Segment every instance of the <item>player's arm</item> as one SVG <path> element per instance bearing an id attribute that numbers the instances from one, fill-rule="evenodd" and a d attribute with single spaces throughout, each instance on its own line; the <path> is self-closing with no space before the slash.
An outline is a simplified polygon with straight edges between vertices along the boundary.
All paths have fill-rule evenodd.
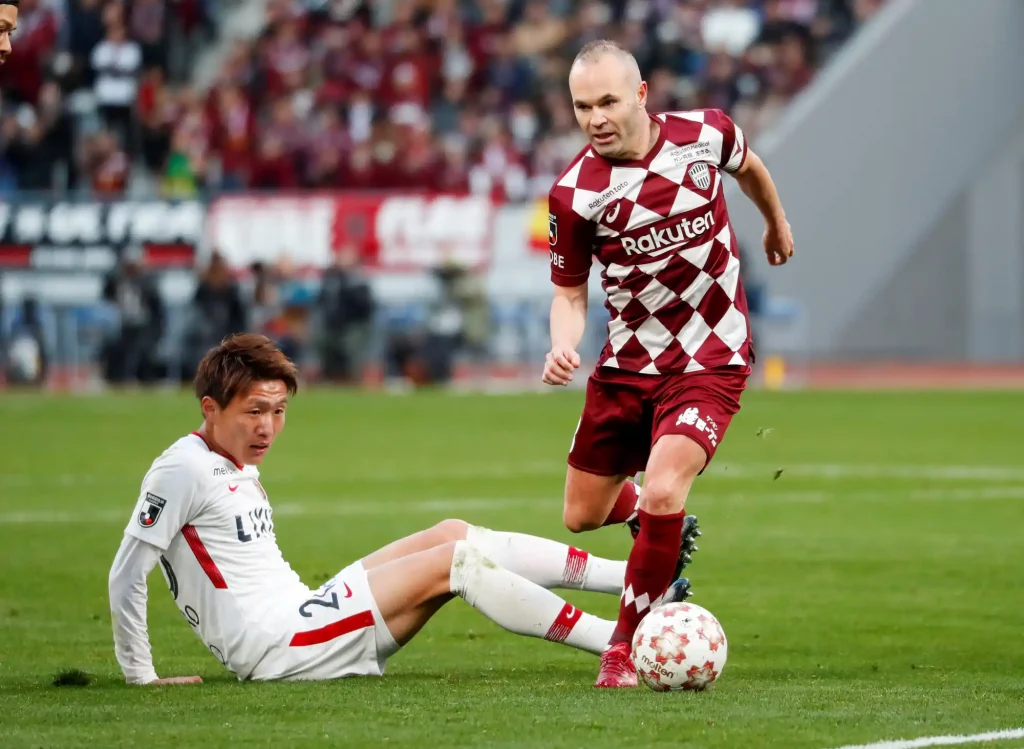
<path id="1" fill-rule="evenodd" d="M 735 176 L 743 192 L 755 203 L 765 220 L 765 231 L 763 237 L 764 250 L 771 265 L 784 265 L 794 253 L 794 244 L 791 230 L 774 183 L 767 168 L 755 153 L 748 151 L 746 158 Z"/>
<path id="2" fill-rule="evenodd" d="M 595 225 L 580 217 L 553 192 L 549 197 L 549 247 L 552 281 L 555 287 L 550 313 L 549 323 L 552 347 L 546 358 L 542 380 L 549 385 L 565 385 L 572 380 L 572 371 L 580 366 L 580 357 L 576 350 L 585 332 L 588 304 L 588 283 L 591 267 Z"/>
<path id="3" fill-rule="evenodd" d="M 742 165 L 734 175 L 742 190 L 755 203 L 767 223 L 783 224 L 786 220 L 785 212 L 771 175 L 761 159 L 753 151 L 749 151 Z"/>
<path id="4" fill-rule="evenodd" d="M 153 667 L 150 645 L 147 628 L 147 577 L 157 564 L 161 551 L 153 546 L 126 533 L 112 565 L 108 580 L 108 589 L 116 657 L 129 684 L 146 684 L 157 681 L 158 677 Z"/>
<path id="5" fill-rule="evenodd" d="M 556 286 L 551 306 L 550 323 L 550 332 L 553 349 L 575 349 L 582 339 L 585 329 L 588 306 L 588 285 L 586 281 L 576 286 Z"/>
<path id="6" fill-rule="evenodd" d="M 749 147 L 744 133 L 729 116 L 720 110 L 711 110 L 709 114 L 714 124 L 723 134 L 723 145 L 719 166 L 725 171 L 733 175 L 743 191 L 758 208 L 765 220 L 764 248 L 770 264 L 783 265 L 793 253 L 793 239 L 789 224 L 774 182 L 765 164 Z"/>
<path id="7" fill-rule="evenodd" d="M 546 358 L 543 382 L 554 385 L 565 385 L 573 379 L 572 371 L 580 366 L 580 357 L 576 350 L 584 334 L 588 305 L 588 285 L 585 280 L 582 284 L 570 287 L 556 286 L 550 312 L 550 331 L 552 347 Z"/>
<path id="8" fill-rule="evenodd" d="M 108 591 L 116 658 L 129 684 L 162 684 L 201 681 L 200 677 L 186 677 L 159 679 L 153 667 L 147 624 L 148 577 L 173 539 L 190 518 L 194 506 L 195 484 L 190 467 L 170 462 L 153 467 L 144 479 L 140 496 L 110 570 L 108 581 Z"/>

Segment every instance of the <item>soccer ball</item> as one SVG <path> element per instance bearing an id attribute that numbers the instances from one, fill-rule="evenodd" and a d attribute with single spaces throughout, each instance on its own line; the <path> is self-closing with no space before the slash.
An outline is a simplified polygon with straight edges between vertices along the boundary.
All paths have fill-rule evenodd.
<path id="1" fill-rule="evenodd" d="M 647 686 L 656 691 L 703 690 L 721 675 L 727 659 L 727 641 L 724 631 L 715 616 L 705 609 L 692 603 L 681 602 L 662 605 L 649 612 L 639 624 L 632 641 L 632 656 L 639 677 Z"/>

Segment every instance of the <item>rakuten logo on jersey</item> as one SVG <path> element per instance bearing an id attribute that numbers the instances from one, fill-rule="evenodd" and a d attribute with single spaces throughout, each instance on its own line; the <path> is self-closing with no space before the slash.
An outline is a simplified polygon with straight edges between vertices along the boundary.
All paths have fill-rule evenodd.
<path id="1" fill-rule="evenodd" d="M 649 253 L 668 247 L 681 244 L 699 237 L 711 229 L 715 224 L 713 213 L 709 211 L 703 215 L 692 220 L 684 219 L 673 226 L 661 228 L 652 227 L 647 233 L 638 238 L 626 237 L 621 238 L 623 247 L 629 255 Z"/>

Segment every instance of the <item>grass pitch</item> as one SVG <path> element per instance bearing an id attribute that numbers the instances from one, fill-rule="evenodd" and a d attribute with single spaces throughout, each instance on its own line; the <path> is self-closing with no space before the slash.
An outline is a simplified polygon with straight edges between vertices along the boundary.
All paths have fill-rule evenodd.
<path id="1" fill-rule="evenodd" d="M 209 655 L 177 612 L 158 572 L 150 578 L 150 632 L 160 676 L 202 674 L 200 687 L 127 688 L 114 659 L 106 593 L 107 573 L 148 464 L 168 443 L 199 425 L 198 407 L 185 395 L 145 394 L 93 397 L 2 395 L 3 448 L 0 460 L 0 747 L 360 746 L 531 747 L 779 747 L 815 749 L 937 734 L 970 734 L 1024 725 L 1024 511 L 1024 395 L 1001 393 L 769 393 L 749 391 L 712 467 L 699 481 L 687 508 L 699 515 L 705 533 L 690 573 L 698 602 L 719 616 L 729 639 L 729 661 L 717 686 L 698 695 L 593 690 L 597 659 L 556 645 L 506 634 L 457 599 L 390 663 L 386 677 L 318 684 L 240 684 Z M 399 536 L 452 516 L 492 527 L 546 535 L 621 559 L 631 543 L 623 527 L 573 537 L 560 526 L 564 460 L 583 399 L 579 392 L 519 396 L 385 395 L 309 392 L 293 401 L 286 429 L 262 470 L 282 551 L 306 582 L 316 585 L 356 558 Z M 615 597 L 577 593 L 566 597 L 592 613 L 615 617 Z M 89 685 L 54 687 L 56 674 L 74 668 L 89 674 Z"/>

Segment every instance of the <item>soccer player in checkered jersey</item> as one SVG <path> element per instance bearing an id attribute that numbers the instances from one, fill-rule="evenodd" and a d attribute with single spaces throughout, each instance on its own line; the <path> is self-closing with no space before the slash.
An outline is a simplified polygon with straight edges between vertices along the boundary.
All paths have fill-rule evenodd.
<path id="1" fill-rule="evenodd" d="M 586 44 L 570 69 L 569 84 L 577 119 L 590 142 L 557 179 L 549 194 L 549 233 L 551 278 L 556 288 L 550 316 L 552 347 L 546 359 L 542 381 L 552 385 L 568 385 L 581 361 L 576 349 L 585 329 L 588 281 L 594 256 L 601 264 L 609 321 L 607 342 L 588 381 L 584 408 L 569 451 L 564 501 L 564 523 L 575 532 L 627 521 L 634 534 L 617 625 L 601 661 L 597 687 L 626 687 L 638 684 L 628 645 L 640 620 L 657 603 L 679 597 L 680 587 L 672 583 L 681 538 L 698 534 L 695 519 L 685 517 L 685 502 L 691 486 L 715 453 L 739 404 L 753 357 L 746 301 L 740 277 L 738 252 L 723 193 L 723 173 L 731 174 L 765 217 L 764 247 L 771 265 L 783 265 L 793 253 L 793 237 L 773 182 L 763 163 L 749 148 L 742 132 L 724 112 L 715 109 L 650 114 L 645 110 L 647 90 L 633 56 L 615 44 L 604 40 Z M 642 492 L 628 478 L 644 471 Z"/>
<path id="2" fill-rule="evenodd" d="M 146 622 L 147 576 L 158 564 L 179 610 L 206 648 L 241 680 L 312 680 L 383 674 L 386 660 L 414 636 L 445 603 L 457 596 L 507 630 L 599 654 L 604 649 L 616 623 L 585 614 L 550 591 L 553 587 L 622 594 L 626 562 L 603 559 L 553 541 L 522 534 L 494 531 L 452 519 L 393 543 L 348 566 L 316 590 L 307 587 L 283 557 L 276 540 L 273 511 L 259 479 L 259 466 L 283 427 L 289 398 L 297 389 L 296 368 L 266 337 L 248 334 L 230 337 L 203 358 L 194 381 L 204 421 L 198 430 L 177 440 L 154 461 L 145 478 L 109 575 L 109 592 L 116 657 L 129 684 L 182 684 L 202 681 L 198 676 L 159 678 L 154 668 Z"/>

